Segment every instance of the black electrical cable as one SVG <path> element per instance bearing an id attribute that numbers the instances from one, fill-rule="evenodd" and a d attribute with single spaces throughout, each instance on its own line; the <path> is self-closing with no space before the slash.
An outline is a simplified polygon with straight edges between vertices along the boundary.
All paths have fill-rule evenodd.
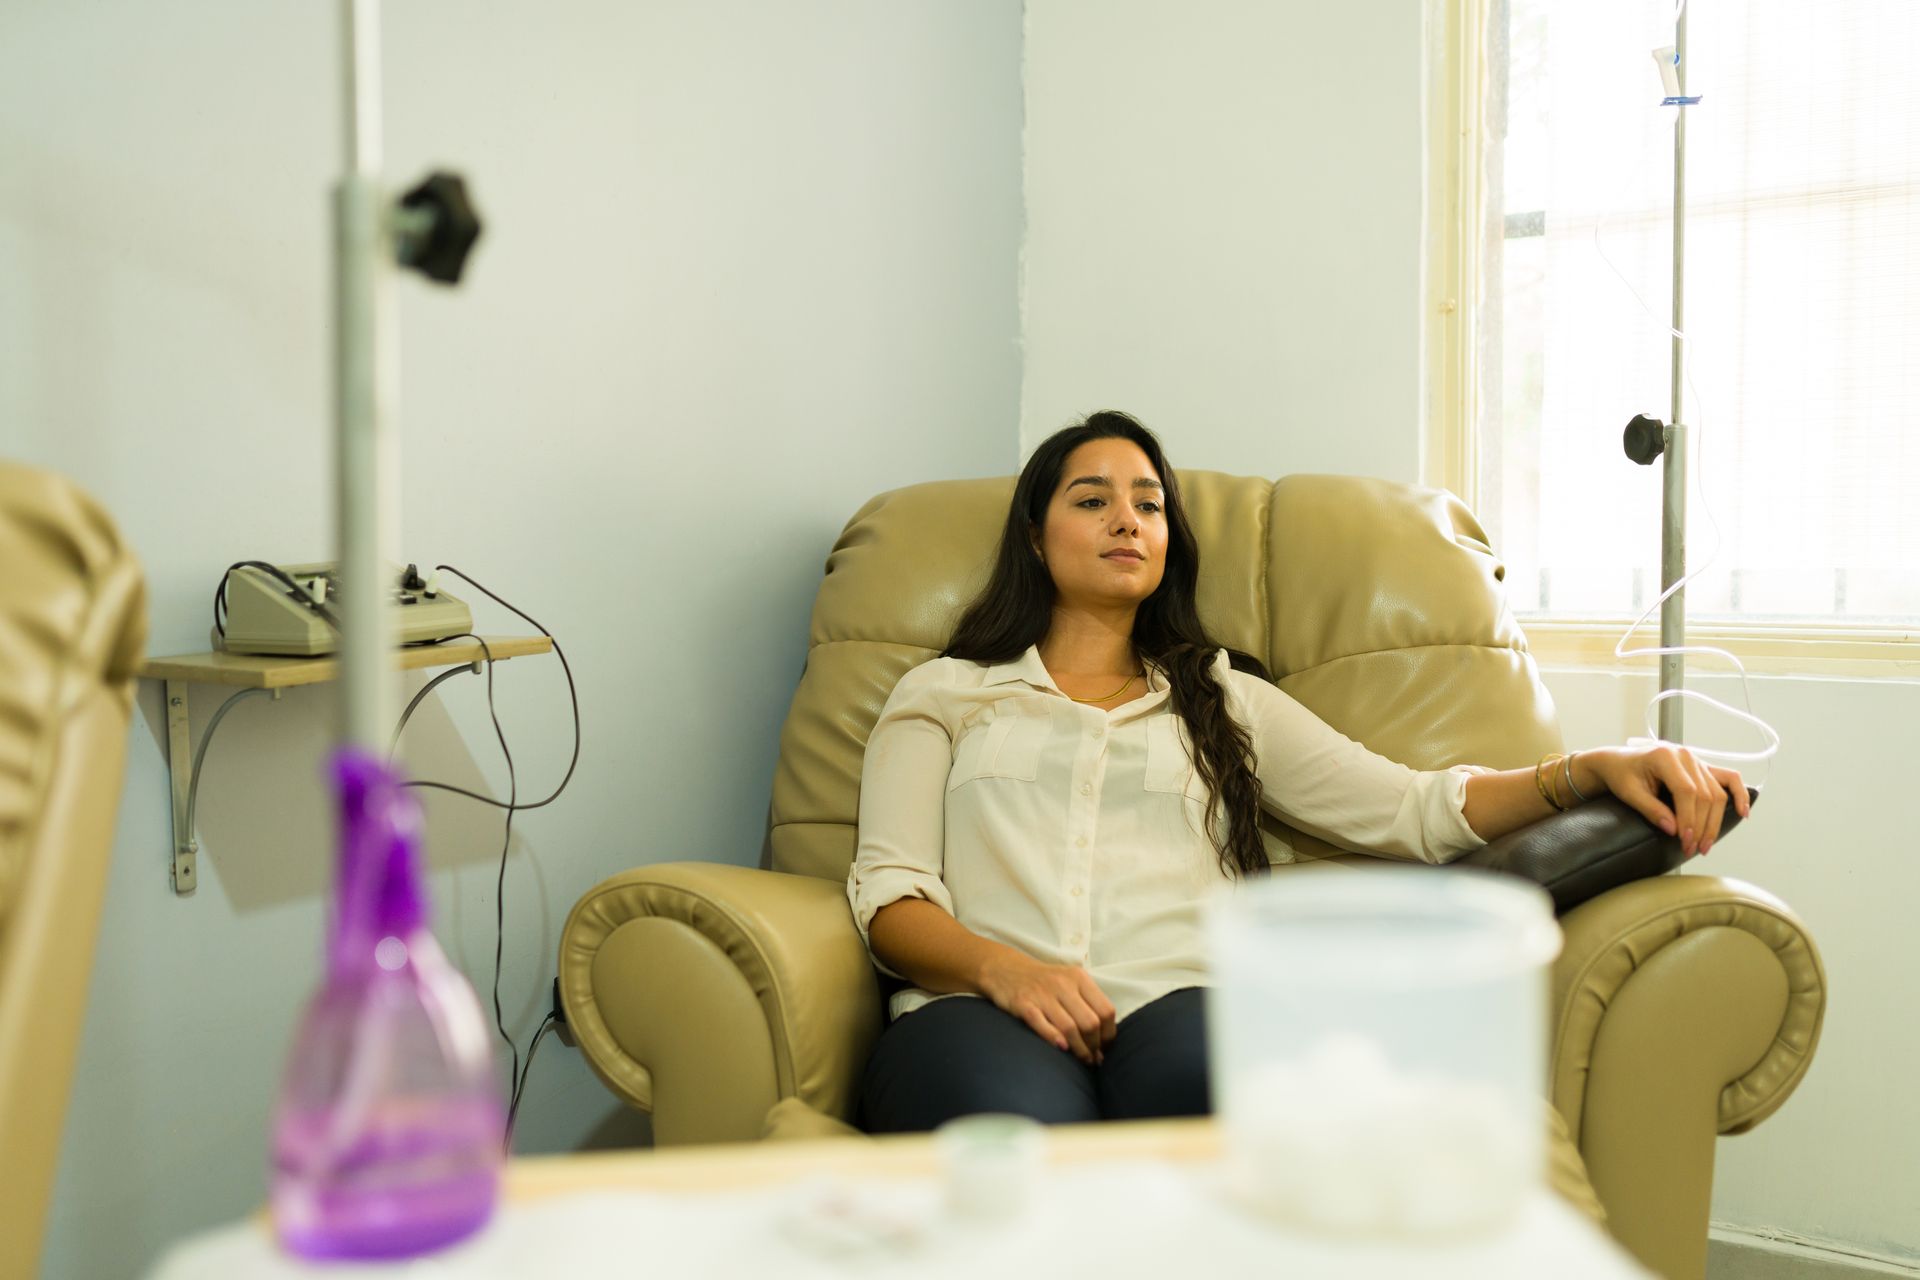
<path id="1" fill-rule="evenodd" d="M 576 687 L 565 654 L 557 639 L 538 621 L 451 565 L 437 565 L 435 569 L 449 571 L 532 625 L 552 642 L 568 682 L 574 726 L 574 746 L 568 769 L 553 793 L 541 800 L 522 804 L 517 799 L 517 774 L 495 709 L 493 689 L 494 655 L 484 639 L 470 632 L 444 639 L 472 638 L 486 655 L 488 709 L 509 770 L 510 795 L 506 803 L 453 785 L 426 780 L 411 780 L 402 785 L 446 790 L 505 810 L 505 832 L 496 881 L 496 952 L 492 994 L 497 1030 L 509 1046 L 512 1062 L 510 1080 L 515 1081 L 510 1104 L 507 1139 L 510 1148 L 512 1120 L 526 1071 L 530 1071 L 533 1052 L 553 1016 L 536 1031 L 523 1072 L 516 1044 L 506 1029 L 500 998 L 504 937 L 504 878 L 511 841 L 511 825 L 514 812 L 542 807 L 553 802 L 566 789 L 577 766 L 582 737 Z M 436 677 L 413 696 L 396 725 L 390 749 L 390 758 L 412 713 L 434 687 L 462 671 L 460 667 Z"/>
<path id="2" fill-rule="evenodd" d="M 537 1050 L 546 1032 L 556 1025 L 555 1015 L 550 1011 L 538 1029 L 530 1045 L 525 1067 L 520 1073 L 511 1096 L 504 1141 L 507 1154 L 511 1154 L 513 1132 L 518 1110 Z"/>
<path id="3" fill-rule="evenodd" d="M 490 717 L 508 769 L 510 798 L 506 805 L 503 841 L 496 881 L 496 951 L 492 990 L 492 999 L 498 1033 L 509 1048 L 512 1061 L 510 1081 L 519 1075 L 520 1063 L 517 1045 L 505 1027 L 500 991 L 503 963 L 504 929 L 504 876 L 511 843 L 511 825 L 517 805 L 517 771 L 497 715 L 493 690 L 494 656 L 485 639 L 469 631 L 447 639 L 473 639 L 486 654 L 487 702 Z M 390 760 L 408 720 L 421 701 L 437 684 L 462 670 L 458 668 L 437 677 L 418 692 L 405 709 L 396 727 L 390 748 Z M 408 781 L 404 786 L 427 785 Z"/>
<path id="4" fill-rule="evenodd" d="M 500 996 L 500 986 L 503 963 L 504 929 L 504 879 L 511 842 L 511 828 L 517 804 L 517 775 L 503 731 L 498 720 L 493 695 L 493 678 L 494 662 L 485 641 L 475 637 L 489 657 L 486 666 L 489 715 L 506 759 L 509 776 L 509 803 L 504 815 L 503 842 L 496 876 L 496 947 L 492 994 L 497 1029 L 509 1046 L 512 1059 L 510 1080 L 518 1077 L 520 1067 L 517 1046 L 505 1027 Z"/>
<path id="5" fill-rule="evenodd" d="M 401 733 L 416 708 L 432 691 L 447 680 L 469 672 L 469 667 L 462 665 L 453 668 L 435 677 L 419 690 L 404 710 L 394 732 L 389 751 L 389 763 L 396 750 Z M 485 643 L 472 633 L 463 633 L 465 637 L 473 638 L 485 648 Z"/>
<path id="6" fill-rule="evenodd" d="M 496 807 L 523 810 L 537 809 L 553 802 L 564 791 L 575 771 L 581 748 L 581 730 L 576 686 L 563 648 L 551 632 L 530 615 L 514 606 L 453 566 L 440 563 L 435 569 L 450 572 L 527 622 L 552 642 L 554 651 L 560 659 L 568 685 L 574 724 L 574 745 L 568 769 L 559 784 L 551 794 L 538 801 L 523 803 L 506 802 L 449 784 L 425 780 L 411 781 L 404 785 L 444 790 Z"/>

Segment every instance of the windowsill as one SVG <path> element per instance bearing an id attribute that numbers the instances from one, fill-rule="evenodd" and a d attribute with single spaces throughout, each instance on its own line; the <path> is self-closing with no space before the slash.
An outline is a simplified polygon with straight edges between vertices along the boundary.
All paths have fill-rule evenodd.
<path id="1" fill-rule="evenodd" d="M 1688 644 L 1725 648 L 1739 658 L 1749 674 L 1865 678 L 1920 681 L 1920 632 L 1905 630 L 1754 624 L 1704 623 L 1688 628 Z M 1543 667 L 1656 672 L 1658 661 L 1654 657 L 1620 658 L 1614 652 L 1630 619 L 1524 618 L 1519 619 L 1537 663 Z M 1732 667 L 1710 656 L 1688 654 L 1689 674 L 1734 674 Z M 1658 619 L 1654 616 L 1634 632 L 1628 649 L 1658 648 Z"/>

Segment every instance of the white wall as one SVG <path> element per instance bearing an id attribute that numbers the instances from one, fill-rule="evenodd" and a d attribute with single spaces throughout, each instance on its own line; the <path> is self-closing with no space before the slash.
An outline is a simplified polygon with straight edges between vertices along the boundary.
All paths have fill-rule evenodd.
<path id="1" fill-rule="evenodd" d="M 1751 1133 L 1719 1141 L 1713 1217 L 1736 1227 L 1774 1227 L 1920 1262 L 1920 1181 L 1913 1143 L 1920 1130 L 1920 1097 L 1910 1085 L 1920 1072 L 1920 1027 L 1914 993 L 1920 958 L 1911 925 L 1913 903 L 1920 902 L 1920 843 L 1901 797 L 1910 791 L 1920 710 L 1920 682 L 1750 677 L 1752 709 L 1781 733 L 1783 746 L 1775 760 L 1748 773 L 1764 790 L 1750 821 L 1688 870 L 1752 882 L 1784 900 L 1809 927 L 1827 972 L 1829 1003 L 1821 1042 L 1809 1075 L 1780 1111 Z M 1545 673 L 1570 745 L 1593 745 L 1645 732 L 1645 705 L 1658 687 L 1655 676 L 1555 669 Z M 1742 746 L 1748 738 L 1717 713 L 1689 705 L 1687 737 L 1705 745 Z M 1737 679 L 1695 675 L 1688 684 L 1736 707 L 1742 703 Z"/>
<path id="2" fill-rule="evenodd" d="M 1258 474 L 1329 470 L 1416 480 L 1419 470 L 1422 113 L 1420 4 L 1370 0 L 1348 5 L 1281 5 L 1225 0 L 1194 7 L 1139 0 L 1030 0 L 1027 22 L 1028 241 L 1024 269 L 1027 374 L 1022 395 L 1023 450 L 1078 413 L 1104 406 L 1131 409 L 1162 433 L 1176 464 Z M 1912 1140 L 1920 1125 L 1912 1084 L 1920 1068 L 1912 999 L 1920 952 L 1905 921 L 1920 893 L 1920 858 L 1901 804 L 1920 743 L 1920 684 L 1776 678 L 1756 682 L 1755 705 L 1787 738 L 1754 821 L 1698 866 L 1768 887 L 1804 914 L 1825 955 L 1833 998 L 1812 1073 L 1782 1111 L 1753 1134 L 1721 1142 L 1713 1217 L 1736 1226 L 1777 1227 L 1899 1255 L 1920 1255 L 1920 1212 Z M 1571 743 L 1595 744 L 1642 731 L 1640 681 L 1607 674 L 1550 673 Z"/>
<path id="3" fill-rule="evenodd" d="M 1005 473 L 1046 432 L 1093 407 L 1127 407 L 1162 431 L 1180 464 L 1254 473 L 1318 470 L 1416 478 L 1419 466 L 1420 6 L 1033 0 L 1028 11 L 1024 384 L 1014 299 L 1021 216 L 1021 37 L 1014 3 L 591 3 L 560 26 L 534 6 L 415 0 L 388 13 L 388 172 L 398 180 L 435 161 L 465 169 L 491 222 L 468 283 L 454 293 L 404 285 L 406 553 L 461 563 L 561 634 L 583 686 L 586 748 L 567 796 L 515 822 L 503 1002 L 522 1042 L 541 1014 L 558 924 L 579 891 L 624 866 L 682 855 L 752 861 L 820 558 L 845 515 L 877 489 L 931 476 Z M 203 648 L 212 575 L 239 555 L 297 560 L 329 545 L 326 187 L 337 170 L 335 38 L 329 7 L 26 3 L 0 8 L 0 451 L 72 473 L 114 510 L 148 566 L 156 653 Z M 164 1241 L 257 1204 L 273 1075 L 316 960 L 328 855 L 314 774 L 329 736 L 324 693 L 243 705 L 222 728 L 202 795 L 202 886 L 186 900 L 166 888 L 168 808 L 156 696 L 142 700 L 48 1251 L 49 1276 L 124 1276 Z M 1834 998 L 1815 1071 L 1779 1116 L 1722 1149 L 1714 1216 L 1913 1253 L 1920 1243 L 1910 1158 L 1914 948 L 1896 915 L 1915 895 L 1912 839 L 1891 818 L 1912 760 L 1920 687 L 1777 679 L 1756 694 L 1788 742 L 1756 820 L 1708 861 L 1784 895 L 1817 931 Z M 458 801 L 429 799 L 434 888 L 448 948 L 484 991 L 490 980 L 496 822 Z M 523 1151 L 629 1140 L 636 1132 L 573 1054 L 547 1042 L 519 1134 Z M 558 779 L 570 734 L 556 665 L 533 659 L 500 670 L 500 710 L 528 791 Z M 479 682 L 460 679 L 409 730 L 413 768 L 503 789 Z M 1549 673 L 1573 742 L 1615 737 L 1637 724 L 1639 695 L 1608 674 Z M 516 620 L 482 607 L 482 625 L 516 631 Z"/>
<path id="4" fill-rule="evenodd" d="M 1177 465 L 1250 474 L 1329 472 L 1417 479 L 1421 393 L 1419 353 L 1422 53 L 1419 6 L 1406 0 L 1324 4 L 1220 0 L 1194 5 L 1152 0 L 1031 0 L 1027 18 L 1027 241 L 1022 261 L 1026 364 L 1022 398 L 1022 454 L 1067 422 L 1099 408 L 1126 408 L 1162 434 Z"/>
<path id="5" fill-rule="evenodd" d="M 1021 32 L 1016 0 L 584 3 L 567 6 L 415 0 L 386 6 L 387 173 L 398 182 L 440 162 L 467 173 L 489 227 L 458 291 L 403 281 L 404 555 L 458 563 L 557 632 L 579 678 L 585 739 L 578 774 L 556 805 L 517 818 L 507 880 L 504 1009 L 522 1045 L 544 1012 L 559 924 L 583 889 L 626 866 L 677 857 L 756 860 L 781 721 L 803 658 L 806 619 L 826 551 L 844 519 L 877 490 L 929 478 L 1007 473 L 1016 463 Z M 325 557 L 331 544 L 328 186 L 340 168 L 335 5 L 12 2 L 0 19 L 0 452 L 72 474 L 117 516 L 150 575 L 153 653 L 204 650 L 215 575 L 232 559 Z M 219 730 L 201 796 L 201 887 L 190 899 L 171 894 L 162 711 L 151 687 L 142 695 L 47 1252 L 49 1276 L 123 1277 L 177 1235 L 246 1213 L 262 1199 L 268 1111 L 293 1022 L 314 981 L 330 854 L 317 779 L 332 709 L 325 690 L 242 704 Z M 491 981 L 498 814 L 434 796 L 428 838 L 442 941 L 484 994 Z M 573 1053 L 547 1041 L 517 1135 L 523 1152 L 632 1140 L 639 1132 Z M 499 705 L 526 797 L 558 782 L 571 742 L 565 687 L 551 658 L 502 666 Z M 416 771 L 505 793 L 480 680 L 451 680 L 408 731 Z M 524 630 L 509 614 L 481 605 L 482 628 Z M 218 691 L 192 693 L 203 725 Z"/>

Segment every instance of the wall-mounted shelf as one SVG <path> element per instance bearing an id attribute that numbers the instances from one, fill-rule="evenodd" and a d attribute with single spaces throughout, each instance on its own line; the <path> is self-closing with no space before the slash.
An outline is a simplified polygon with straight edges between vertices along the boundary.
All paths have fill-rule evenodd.
<path id="1" fill-rule="evenodd" d="M 210 652 L 145 660 L 137 676 L 173 682 L 213 684 L 263 689 L 279 689 L 329 682 L 339 677 L 339 661 L 333 657 L 280 657 Z M 396 666 L 402 669 L 422 669 L 484 661 L 487 654 L 475 639 L 458 639 L 439 644 L 414 646 L 398 650 Z M 547 635 L 481 636 L 495 660 L 549 653 L 553 643 Z"/>
<path id="2" fill-rule="evenodd" d="M 194 833 L 193 810 L 199 771 L 219 720 L 241 699 L 264 692 L 277 701 L 283 689 L 329 682 L 339 677 L 340 662 L 334 657 L 277 657 L 214 652 L 145 659 L 137 677 L 163 681 L 167 716 L 167 756 L 172 798 L 172 884 L 177 895 L 191 893 L 197 884 L 197 838 Z M 477 673 L 490 652 L 494 661 L 552 652 L 552 638 L 542 635 L 505 635 L 451 640 L 439 644 L 404 647 L 397 652 L 395 665 L 403 670 L 471 665 Z M 194 683 L 235 687 L 240 690 L 226 698 L 210 719 L 197 755 L 192 750 L 187 687 Z"/>

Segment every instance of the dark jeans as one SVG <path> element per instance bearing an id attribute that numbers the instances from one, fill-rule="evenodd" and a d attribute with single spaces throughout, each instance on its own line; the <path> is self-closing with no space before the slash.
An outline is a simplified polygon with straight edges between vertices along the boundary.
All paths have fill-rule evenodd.
<path id="1" fill-rule="evenodd" d="M 1090 1066 L 1041 1039 L 1025 1024 L 982 998 L 958 997 L 936 1001 L 896 1020 L 882 1035 L 869 1062 L 862 1087 L 861 1122 L 870 1133 L 926 1131 L 954 1117 L 981 1112 L 1014 1113 L 1052 1124 L 1207 1114 L 1210 1110 L 1202 988 L 1185 988 L 1163 997 L 1123 1018 L 1100 1066 Z"/>

